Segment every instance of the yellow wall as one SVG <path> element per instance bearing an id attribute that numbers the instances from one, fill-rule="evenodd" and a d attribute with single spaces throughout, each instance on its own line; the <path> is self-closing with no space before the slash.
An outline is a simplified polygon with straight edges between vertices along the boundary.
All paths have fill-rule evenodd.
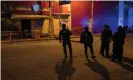
<path id="1" fill-rule="evenodd" d="M 54 35 L 58 35 L 60 30 L 58 29 L 60 29 L 59 26 L 59 19 L 54 19 L 53 23 L 54 25 Z M 67 17 L 69 18 L 62 19 L 61 17 L 60 21 L 64 20 L 68 20 L 68 23 L 67 21 L 66 26 L 68 26 L 68 29 L 71 30 L 71 16 Z"/>
<path id="2" fill-rule="evenodd" d="M 71 29 L 71 16 L 69 16 L 68 20 L 68 24 L 67 24 L 70 31 Z"/>
<path id="3" fill-rule="evenodd" d="M 53 21 L 54 27 L 54 35 L 58 35 L 59 33 L 59 19 L 54 19 L 54 23 Z"/>
<path id="4" fill-rule="evenodd" d="M 43 34 L 47 34 L 48 33 L 49 23 L 49 19 L 45 19 L 43 23 L 42 32 Z"/>

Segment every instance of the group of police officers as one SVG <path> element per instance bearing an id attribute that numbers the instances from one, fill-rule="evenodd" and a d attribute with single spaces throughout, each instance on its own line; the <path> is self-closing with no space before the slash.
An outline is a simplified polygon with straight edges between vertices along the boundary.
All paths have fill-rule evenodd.
<path id="1" fill-rule="evenodd" d="M 117 59 L 121 62 L 122 61 L 123 47 L 124 41 L 126 34 L 126 29 L 128 28 L 124 28 L 121 26 L 118 27 L 116 32 L 112 35 L 112 32 L 109 26 L 110 25 L 105 24 L 103 30 L 101 34 L 101 46 L 100 53 L 103 57 L 107 57 L 110 58 L 109 53 L 109 46 L 112 39 L 113 43 L 113 50 L 112 61 L 116 61 L 114 60 Z M 62 24 L 62 29 L 59 33 L 59 39 L 60 43 L 62 43 L 64 54 L 66 59 L 67 57 L 67 51 L 66 49 L 68 44 L 68 46 L 70 54 L 70 58 L 74 57 L 72 55 L 72 47 L 70 37 L 72 34 L 70 30 L 66 28 L 66 24 Z M 89 46 L 90 50 L 92 59 L 93 58 L 97 58 L 94 56 L 93 45 L 93 38 L 92 34 L 89 30 L 88 26 L 85 26 L 85 30 L 84 31 L 81 35 L 80 37 L 80 41 L 78 41 L 82 44 L 84 44 L 84 48 L 86 59 L 88 59 L 87 49 Z M 104 51 L 105 49 L 105 53 L 104 55 Z"/>

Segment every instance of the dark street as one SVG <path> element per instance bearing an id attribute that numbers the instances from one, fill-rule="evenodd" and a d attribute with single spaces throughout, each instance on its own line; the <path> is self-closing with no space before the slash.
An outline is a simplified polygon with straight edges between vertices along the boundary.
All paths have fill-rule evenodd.
<path id="1" fill-rule="evenodd" d="M 83 46 L 82 44 L 74 42 L 72 43 L 73 51 L 73 56 L 74 56 L 72 60 L 70 59 L 63 60 L 64 56 L 61 44 L 56 40 L 28 42 L 24 42 L 9 44 L 6 43 L 1 45 L 1 57 L 2 63 L 1 61 L 2 73 L 2 80 L 132 80 L 133 78 L 133 49 L 133 35 L 131 34 L 126 37 L 124 48 L 124 59 L 123 63 L 115 62 L 111 62 L 111 60 L 106 58 L 103 58 L 99 53 L 100 46 L 99 37 L 95 37 L 94 40 L 94 50 L 96 58 L 95 60 L 92 59 L 88 50 L 89 60 L 86 60 L 85 58 Z M 110 55 L 112 55 L 111 50 L 112 52 L 112 43 L 110 47 Z"/>

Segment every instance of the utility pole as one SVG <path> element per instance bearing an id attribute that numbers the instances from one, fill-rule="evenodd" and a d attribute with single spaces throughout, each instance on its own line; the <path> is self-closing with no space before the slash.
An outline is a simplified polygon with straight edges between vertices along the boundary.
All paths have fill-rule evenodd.
<path id="1" fill-rule="evenodd" d="M 49 16 L 49 25 L 48 32 L 51 38 L 54 34 L 54 30 L 53 23 L 53 13 L 52 15 L 53 9 L 53 1 L 49 1 L 49 13 L 50 11 Z"/>
<path id="2" fill-rule="evenodd" d="M 119 25 L 123 26 L 124 18 L 123 20 L 124 16 L 124 1 L 119 1 L 119 17 L 118 21 L 119 19 L 118 23 L 118 27 Z"/>
<path id="3" fill-rule="evenodd" d="M 60 14 L 61 10 L 60 12 L 61 8 L 60 3 L 59 5 L 59 32 L 61 29 L 61 23 L 60 18 Z"/>
<path id="4" fill-rule="evenodd" d="M 91 2 L 91 11 L 90 22 L 89 26 L 90 28 L 90 32 L 93 33 L 93 14 L 94 4 L 93 0 Z"/>

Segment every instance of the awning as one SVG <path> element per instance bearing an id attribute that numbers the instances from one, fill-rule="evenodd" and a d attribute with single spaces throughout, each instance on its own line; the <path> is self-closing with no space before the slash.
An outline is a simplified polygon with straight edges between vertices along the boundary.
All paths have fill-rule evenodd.
<path id="1" fill-rule="evenodd" d="M 49 19 L 49 16 L 39 15 L 13 15 L 12 14 L 11 19 Z"/>
<path id="2" fill-rule="evenodd" d="M 59 15 L 60 14 L 62 16 L 70 16 L 72 14 L 70 13 L 53 13 L 53 15 Z"/>

